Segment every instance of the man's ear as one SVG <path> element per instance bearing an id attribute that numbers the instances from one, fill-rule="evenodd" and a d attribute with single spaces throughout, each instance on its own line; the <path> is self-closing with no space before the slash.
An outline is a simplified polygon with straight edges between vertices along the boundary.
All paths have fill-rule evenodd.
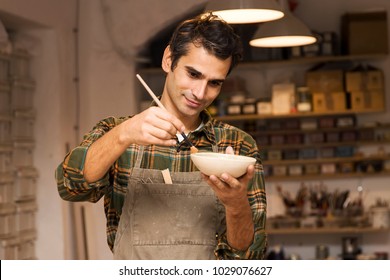
<path id="1" fill-rule="evenodd" d="M 164 52 L 162 60 L 162 68 L 164 71 L 164 72 L 168 73 L 171 69 L 172 60 L 171 59 L 171 52 L 169 46 L 167 46 L 164 51 Z"/>

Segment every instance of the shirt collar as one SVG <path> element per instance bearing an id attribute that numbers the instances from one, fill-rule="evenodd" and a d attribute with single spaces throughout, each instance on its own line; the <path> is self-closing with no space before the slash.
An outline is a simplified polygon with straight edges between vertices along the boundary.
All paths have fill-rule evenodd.
<path id="1" fill-rule="evenodd" d="M 207 110 L 203 110 L 200 114 L 200 117 L 204 125 L 199 131 L 193 133 L 204 133 L 204 134 L 209 141 L 213 144 L 217 144 L 214 130 L 215 123 L 215 119 L 212 118 L 212 117 Z"/>

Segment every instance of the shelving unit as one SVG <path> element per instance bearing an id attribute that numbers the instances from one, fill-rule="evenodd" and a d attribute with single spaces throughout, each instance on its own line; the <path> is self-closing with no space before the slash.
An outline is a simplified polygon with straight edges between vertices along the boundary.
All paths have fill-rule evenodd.
<path id="1" fill-rule="evenodd" d="M 357 115 L 365 113 L 375 113 L 380 111 L 371 110 L 370 112 L 364 111 L 354 112 L 353 114 L 349 111 L 344 112 L 320 113 L 291 114 L 287 115 L 250 115 L 251 119 L 246 119 L 244 115 L 216 117 L 219 119 L 226 121 L 238 126 L 245 126 L 245 122 L 255 122 L 251 126 L 255 129 L 248 132 L 257 140 L 258 144 L 264 155 L 263 163 L 265 168 L 267 181 L 271 182 L 291 180 L 297 181 L 371 177 L 376 176 L 390 176 L 390 170 L 385 170 L 381 167 L 382 171 L 375 170 L 377 172 L 366 170 L 365 172 L 357 167 L 359 164 L 377 162 L 383 163 L 390 160 L 390 154 L 384 150 L 382 154 L 365 155 L 359 154 L 358 149 L 365 146 L 383 147 L 390 144 L 390 124 L 370 125 L 372 126 L 360 125 L 357 122 Z M 297 121 L 307 120 L 308 119 L 314 121 L 316 125 L 314 129 L 303 129 L 300 127 L 291 128 L 281 127 L 276 129 L 267 127 L 267 123 L 287 123 L 292 120 Z M 353 119 L 354 124 L 346 126 L 336 126 L 337 118 L 345 118 L 345 117 Z M 323 118 L 328 119 L 334 119 L 334 126 L 329 126 L 321 127 L 319 123 Z M 303 169 L 301 173 L 288 175 L 288 168 L 293 166 L 298 166 Z M 278 166 L 282 166 L 286 167 L 286 174 L 276 174 L 270 170 Z M 310 172 L 305 173 L 304 169 L 309 165 L 319 166 L 319 170 L 314 174 Z M 325 164 L 334 165 L 334 171 L 330 172 L 322 172 L 320 167 Z M 353 170 L 341 171 L 338 170 L 340 164 L 351 164 Z M 267 157 L 267 153 L 271 151 L 276 151 L 281 157 L 277 159 Z M 310 150 L 315 150 L 315 156 L 301 156 L 300 152 Z M 337 151 L 341 149 L 341 154 L 343 148 L 353 149 L 353 154 L 349 150 L 347 155 L 343 154 L 337 156 Z M 386 138 L 378 136 L 379 131 L 388 131 Z M 331 155 L 324 156 L 320 155 L 320 151 L 330 151 Z M 320 141 L 309 140 L 311 136 L 320 136 Z M 298 139 L 291 142 L 286 141 L 286 137 L 294 137 Z M 292 152 L 296 154 L 295 156 L 284 156 L 283 153 Z M 337 138 L 328 140 L 328 135 Z M 275 138 L 279 141 L 273 143 L 272 139 Z M 343 140 L 345 132 L 347 136 Z M 262 125 L 257 125 L 258 121 Z M 347 139 L 352 136 L 353 139 Z M 370 136 L 363 136 L 366 134 Z"/>
<path id="2" fill-rule="evenodd" d="M 309 235 L 314 234 L 352 234 L 375 233 L 379 233 L 388 232 L 390 229 L 386 228 L 381 228 L 361 227 L 334 227 L 330 228 L 299 228 L 277 229 L 267 229 L 267 233 L 271 235 L 285 235 L 298 234 L 296 235 L 307 234 Z"/>
<path id="3" fill-rule="evenodd" d="M 35 111 L 33 107 L 33 96 L 35 85 L 30 76 L 30 55 L 25 51 L 15 51 L 10 54 L 0 53 L 0 148 L 0 259 L 35 259 L 35 242 L 37 238 L 37 232 L 35 222 L 35 216 L 37 211 L 36 196 L 36 180 L 38 173 L 33 164 Z"/>

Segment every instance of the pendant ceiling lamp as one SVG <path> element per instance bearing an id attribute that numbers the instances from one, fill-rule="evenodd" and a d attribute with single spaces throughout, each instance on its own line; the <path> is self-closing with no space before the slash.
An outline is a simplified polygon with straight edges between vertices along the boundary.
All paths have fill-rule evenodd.
<path id="1" fill-rule="evenodd" d="M 0 44 L 7 43 L 8 41 L 8 35 L 4 25 L 3 24 L 1 20 L 0 21 Z"/>
<path id="2" fill-rule="evenodd" d="M 282 6 L 285 16 L 278 20 L 272 22 L 266 23 L 261 24 L 255 33 L 252 39 L 249 44 L 254 47 L 264 47 L 268 48 L 277 47 L 292 47 L 297 46 L 308 45 L 316 42 L 317 39 L 315 38 L 309 28 L 300 20 L 296 17 L 290 12 L 286 1 L 282 0 L 283 5 Z"/>
<path id="3" fill-rule="evenodd" d="M 216 15 L 217 15 L 227 22 L 231 24 L 240 24 L 262 22 L 270 21 L 282 18 L 284 14 L 281 10 L 280 6 L 276 0 L 210 0 L 206 6 L 205 11 L 212 11 Z"/>

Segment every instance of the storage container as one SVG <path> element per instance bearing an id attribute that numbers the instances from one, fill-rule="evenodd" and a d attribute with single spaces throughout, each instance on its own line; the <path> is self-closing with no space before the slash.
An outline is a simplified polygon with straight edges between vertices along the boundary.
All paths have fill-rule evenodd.
<path id="1" fill-rule="evenodd" d="M 0 115 L 0 145 L 3 144 L 10 144 L 12 140 L 11 133 L 11 124 L 12 120 L 11 116 Z"/>
<path id="2" fill-rule="evenodd" d="M 326 148 L 321 148 L 320 151 L 320 157 L 323 158 L 331 158 L 335 156 L 335 152 L 334 148 L 330 147 L 324 147 Z"/>
<path id="3" fill-rule="evenodd" d="M 316 158 L 317 156 L 317 150 L 312 148 L 308 148 L 300 150 L 300 158 L 303 159 L 309 159 Z"/>
<path id="4" fill-rule="evenodd" d="M 331 111 L 336 112 L 344 112 L 347 108 L 347 96 L 345 92 L 341 91 L 338 91 L 334 92 L 313 92 L 313 111 L 316 112 L 327 112 Z"/>
<path id="5" fill-rule="evenodd" d="M 30 68 L 29 66 L 30 62 L 30 57 L 27 51 L 17 51 L 12 53 L 12 59 L 10 65 L 10 75 L 12 78 L 23 79 L 29 79 L 30 77 Z"/>
<path id="6" fill-rule="evenodd" d="M 326 93 L 343 91 L 344 87 L 344 74 L 343 70 L 320 70 L 316 71 L 308 71 L 306 74 L 306 83 L 312 93 Z"/>
<path id="7" fill-rule="evenodd" d="M 8 145 L 4 145 L 0 144 L 0 173 L 4 173 L 11 172 L 13 171 L 12 164 L 12 152 L 13 150 L 12 146 Z"/>
<path id="8" fill-rule="evenodd" d="M 7 237 L 9 238 L 0 239 L 0 259 L 3 260 L 17 260 L 18 258 L 18 254 L 19 238 L 17 237 Z"/>
<path id="9" fill-rule="evenodd" d="M 302 165 L 289 165 L 288 168 L 288 174 L 292 176 L 295 176 L 302 175 L 303 171 L 303 169 Z"/>
<path id="10" fill-rule="evenodd" d="M 16 206 L 13 204 L 1 204 L 0 207 L 0 238 L 6 238 L 14 236 L 16 233 Z"/>
<path id="11" fill-rule="evenodd" d="M 30 141 L 21 142 L 17 141 L 19 142 L 14 142 L 13 155 L 12 159 L 14 167 L 19 168 L 28 167 L 32 167 L 33 165 L 33 156 L 34 142 Z"/>
<path id="12" fill-rule="evenodd" d="M 242 113 L 245 114 L 256 114 L 256 99 L 254 98 L 247 98 L 246 97 L 245 102 L 242 106 Z"/>
<path id="13" fill-rule="evenodd" d="M 316 132 L 314 133 L 310 133 L 306 134 L 306 143 L 323 143 L 325 140 L 324 133 L 320 132 Z"/>
<path id="14" fill-rule="evenodd" d="M 319 165 L 317 164 L 307 164 L 304 166 L 304 170 L 305 174 L 310 175 L 318 174 L 320 170 Z"/>
<path id="15" fill-rule="evenodd" d="M 9 78 L 10 65 L 10 61 L 9 57 L 4 56 L 0 55 L 0 84 L 5 83 L 6 83 Z"/>
<path id="16" fill-rule="evenodd" d="M 17 254 L 17 259 L 22 260 L 31 260 L 36 259 L 35 252 L 35 248 L 36 234 L 35 230 L 30 232 L 25 232 L 20 234 L 19 239 L 19 244 Z"/>
<path id="17" fill-rule="evenodd" d="M 22 168 L 17 171 L 16 174 L 14 185 L 14 200 L 20 202 L 18 201 L 23 201 L 32 200 L 36 198 L 36 194 L 37 184 L 38 173 L 36 169 L 34 168 Z"/>
<path id="18" fill-rule="evenodd" d="M 271 135 L 270 138 L 271 145 L 283 145 L 285 143 L 284 139 L 284 135 Z"/>
<path id="19" fill-rule="evenodd" d="M 34 129 L 35 113 L 32 111 L 15 111 L 13 120 L 12 121 L 12 136 L 13 140 L 33 140 L 34 138 Z"/>
<path id="20" fill-rule="evenodd" d="M 283 159 L 288 160 L 294 160 L 299 158 L 299 150 L 284 150 L 283 153 Z"/>
<path id="21" fill-rule="evenodd" d="M 325 163 L 321 164 L 321 173 L 324 174 L 335 174 L 336 172 L 336 165 L 333 163 Z"/>
<path id="22" fill-rule="evenodd" d="M 257 114 L 264 115 L 272 114 L 272 102 L 271 104 L 270 100 L 259 100 L 256 105 L 256 110 Z"/>
<path id="23" fill-rule="evenodd" d="M 287 134 L 285 137 L 286 144 L 302 144 L 303 142 L 303 138 L 302 134 Z"/>
<path id="24" fill-rule="evenodd" d="M 283 128 L 285 129 L 292 130 L 296 130 L 300 128 L 300 123 L 299 119 L 287 119 L 284 121 L 284 125 Z"/>
<path id="25" fill-rule="evenodd" d="M 297 111 L 300 112 L 308 112 L 312 111 L 312 96 L 310 91 L 308 87 L 298 87 L 297 90 Z"/>
<path id="26" fill-rule="evenodd" d="M 302 119 L 300 123 L 300 128 L 303 130 L 313 130 L 317 129 L 318 126 L 317 123 L 316 119 Z"/>
<path id="27" fill-rule="evenodd" d="M 339 133 L 337 132 L 327 132 L 325 135 L 326 142 L 329 143 L 339 142 L 340 138 L 339 140 Z"/>
<path id="28" fill-rule="evenodd" d="M 12 173 L 0 173 L 0 205 L 12 204 L 14 196 L 13 191 L 13 184 L 14 180 L 13 175 Z"/>
<path id="29" fill-rule="evenodd" d="M 274 119 L 270 120 L 268 120 L 267 123 L 267 129 L 270 130 L 281 130 L 282 128 L 282 121 Z"/>
<path id="30" fill-rule="evenodd" d="M 337 119 L 336 123 L 337 127 L 353 127 L 355 124 L 355 118 L 352 116 L 344 116 L 346 117 L 341 117 L 337 118 Z"/>
<path id="31" fill-rule="evenodd" d="M 374 141 L 375 139 L 375 131 L 372 129 L 365 129 L 360 131 L 359 131 L 358 135 L 358 139 L 361 141 Z"/>
<path id="32" fill-rule="evenodd" d="M 335 148 L 335 153 L 336 157 L 353 157 L 354 155 L 354 147 L 350 146 L 340 146 Z"/>
<path id="33" fill-rule="evenodd" d="M 333 117 L 321 117 L 320 119 L 319 117 L 318 123 L 320 128 L 331 128 L 335 127 L 335 118 Z"/>
<path id="34" fill-rule="evenodd" d="M 356 163 L 356 167 L 357 171 L 367 173 L 381 172 L 384 168 L 384 162 L 380 160 L 367 160 Z"/>
<path id="35" fill-rule="evenodd" d="M 358 91 L 373 90 L 378 90 L 384 88 L 384 76 L 381 70 L 364 70 L 362 71 L 350 71 L 346 72 L 346 88 L 348 92 Z"/>
<path id="36" fill-rule="evenodd" d="M 273 167 L 272 171 L 274 176 L 283 176 L 287 175 L 287 167 L 283 165 L 276 165 L 278 166 L 273 166 Z"/>
<path id="37" fill-rule="evenodd" d="M 227 106 L 227 114 L 230 115 L 238 115 L 242 113 L 242 108 L 241 104 L 239 104 L 229 103 Z"/>
<path id="38" fill-rule="evenodd" d="M 267 153 L 268 160 L 273 161 L 277 161 L 282 160 L 282 151 L 280 150 L 269 150 Z"/>
<path id="39" fill-rule="evenodd" d="M 11 95 L 10 88 L 8 85 L 0 83 L 0 116 L 6 115 L 4 116 L 10 116 L 11 114 Z"/>
<path id="40" fill-rule="evenodd" d="M 16 205 L 16 230 L 18 234 L 20 234 L 26 232 L 34 231 L 35 229 L 35 220 L 37 208 L 37 206 L 35 201 L 28 201 L 26 202 L 17 202 Z"/>
<path id="41" fill-rule="evenodd" d="M 346 162 L 342 163 L 339 163 L 339 171 L 342 173 L 350 173 L 354 172 L 354 163 L 352 162 Z"/>
<path id="42" fill-rule="evenodd" d="M 342 132 L 341 133 L 341 141 L 344 142 L 353 142 L 357 140 L 356 137 L 356 132 L 354 131 L 344 131 Z"/>
<path id="43" fill-rule="evenodd" d="M 384 54 L 388 53 L 388 31 L 387 14 L 386 10 L 375 10 L 370 11 L 356 12 L 351 13 L 351 12 L 344 14 L 341 18 L 341 39 L 342 53 L 351 55 L 372 54 Z"/>
<path id="44" fill-rule="evenodd" d="M 351 105 L 351 109 L 354 110 L 384 110 L 385 108 L 385 93 L 383 89 L 379 89 L 381 90 L 360 91 L 356 91 L 350 92 Z"/>
<path id="45" fill-rule="evenodd" d="M 33 96 L 35 85 L 33 82 L 26 81 L 22 81 L 14 80 L 11 86 L 11 106 L 13 110 L 29 110 L 33 109 Z"/>

